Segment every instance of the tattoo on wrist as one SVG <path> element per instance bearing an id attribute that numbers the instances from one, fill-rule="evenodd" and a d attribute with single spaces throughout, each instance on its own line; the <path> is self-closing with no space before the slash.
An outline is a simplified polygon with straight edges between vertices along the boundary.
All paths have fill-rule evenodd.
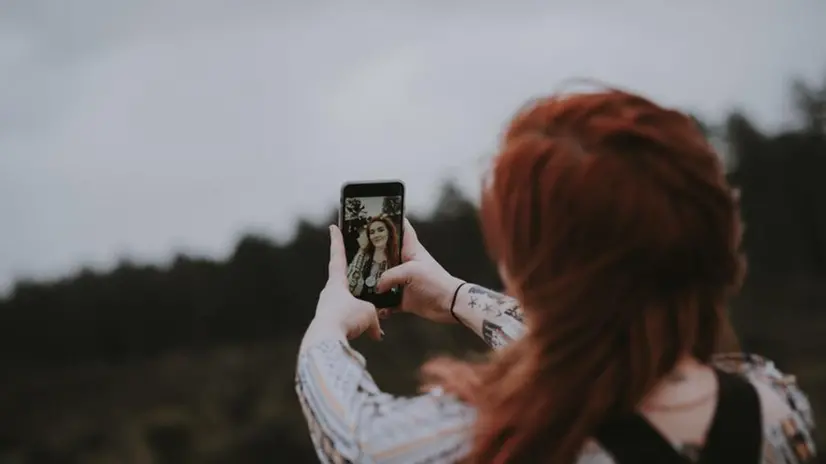
<path id="1" fill-rule="evenodd" d="M 477 285 L 473 285 L 468 289 L 469 299 L 468 306 L 473 309 L 480 308 L 482 312 L 487 316 L 495 318 L 506 316 L 515 320 L 520 323 L 524 323 L 524 318 L 523 313 L 519 304 L 515 299 L 502 294 Z"/>
<path id="2" fill-rule="evenodd" d="M 492 300 L 498 304 L 504 304 L 507 300 L 509 298 L 502 294 L 493 291 L 483 287 L 476 285 L 472 285 L 467 292 L 471 295 L 478 295 L 486 297 Z"/>
<path id="3" fill-rule="evenodd" d="M 494 306 L 489 304 L 487 304 L 482 308 L 482 312 L 489 316 L 494 317 L 500 317 L 503 313 Z"/>
<path id="4" fill-rule="evenodd" d="M 482 333 L 483 339 L 491 348 L 500 348 L 507 345 L 513 341 L 511 337 L 507 335 L 502 327 L 486 319 L 483 321 L 482 328 Z"/>
<path id="5" fill-rule="evenodd" d="M 520 322 L 520 323 L 524 323 L 524 318 L 523 313 L 520 306 L 515 302 L 513 304 L 504 310 L 504 314 Z"/>
<path id="6" fill-rule="evenodd" d="M 471 285 L 468 290 L 469 298 L 468 307 L 477 310 L 482 317 L 481 332 L 480 334 L 485 342 L 492 348 L 497 349 L 507 345 L 524 334 L 525 330 L 524 315 L 517 300 L 508 296 L 477 285 Z"/>

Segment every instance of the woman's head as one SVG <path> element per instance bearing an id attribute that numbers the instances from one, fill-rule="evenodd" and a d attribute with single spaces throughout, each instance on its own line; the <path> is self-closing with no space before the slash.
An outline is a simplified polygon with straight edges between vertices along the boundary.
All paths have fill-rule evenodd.
<path id="1" fill-rule="evenodd" d="M 369 241 L 368 250 L 372 252 L 376 250 L 384 250 L 390 265 L 394 265 L 398 264 L 399 252 L 399 243 L 397 230 L 391 219 L 387 216 L 381 215 L 368 220 L 366 227 L 367 237 Z"/>
<path id="2" fill-rule="evenodd" d="M 483 195 L 482 217 L 489 248 L 503 270 L 510 290 L 522 301 L 528 314 L 538 321 L 564 319 L 570 326 L 572 318 L 631 322 L 629 317 L 649 318 L 643 308 L 635 304 L 625 313 L 612 298 L 622 296 L 625 301 L 657 301 L 656 306 L 683 308 L 688 300 L 702 297 L 705 301 L 683 311 L 681 349 L 706 360 L 713 350 L 713 343 L 705 339 L 711 327 L 701 333 L 691 328 L 716 313 L 730 291 L 738 287 L 744 266 L 739 252 L 740 226 L 736 202 L 719 159 L 692 119 L 674 110 L 665 109 L 641 97 L 620 90 L 549 98 L 537 101 L 515 117 L 507 131 Z M 592 308 L 592 313 L 580 313 L 574 302 L 603 295 L 606 307 Z"/>
<path id="3" fill-rule="evenodd" d="M 536 454 L 551 457 L 550 462 L 570 463 L 585 440 L 605 418 L 634 410 L 654 385 L 686 354 L 707 362 L 727 329 L 725 301 L 740 282 L 744 266 L 739 252 L 740 226 L 735 198 L 725 179 L 721 163 L 693 120 L 676 111 L 665 109 L 637 95 L 614 90 L 539 99 L 516 116 L 509 127 L 483 193 L 481 213 L 484 234 L 493 257 L 498 261 L 509 291 L 521 301 L 529 324 L 527 336 L 479 370 L 489 381 L 483 382 L 475 457 L 479 461 L 521 460 Z"/>

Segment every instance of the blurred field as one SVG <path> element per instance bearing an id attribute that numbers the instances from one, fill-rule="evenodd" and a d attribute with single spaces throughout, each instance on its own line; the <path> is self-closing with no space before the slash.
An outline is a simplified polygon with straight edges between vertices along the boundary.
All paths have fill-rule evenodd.
<path id="1" fill-rule="evenodd" d="M 295 338 L 214 348 L 201 351 L 181 350 L 146 360 L 113 365 L 100 363 L 65 367 L 22 369 L 3 373 L 4 382 L 0 388 L 0 463 L 180 463 L 239 464 L 267 462 L 315 462 L 314 456 L 293 391 L 294 360 L 299 339 Z M 362 339 L 355 344 L 366 356 L 377 381 L 387 390 L 399 394 L 413 393 L 416 385 L 416 368 L 425 357 L 442 352 L 461 354 L 484 351 L 480 342 L 461 329 L 441 327 L 402 316 L 385 323 L 387 339 L 380 344 Z M 818 422 L 826 422 L 826 365 L 812 345 L 813 352 L 779 361 L 782 369 L 794 372 L 815 403 Z M 795 340 L 785 342 L 777 353 L 797 348 Z M 826 436 L 821 429 L 817 439 L 826 447 Z"/>
<path id="2" fill-rule="evenodd" d="M 293 392 L 288 359 L 294 356 L 295 343 L 263 344 L 222 348 L 197 353 L 189 352 L 171 353 L 153 360 L 114 366 L 80 366 L 70 369 L 44 369 L 12 373 L 0 392 L 0 413 L 6 418 L 21 418 L 13 427 L 2 430 L 3 446 L 0 462 L 151 462 L 170 463 L 199 462 L 259 462 L 276 458 L 286 452 L 308 458 L 307 439 L 295 420 L 299 413 Z M 254 454 L 244 461 L 245 452 Z"/>
<path id="3" fill-rule="evenodd" d="M 178 351 L 147 360 L 114 365 L 101 364 L 59 368 L 20 369 L 3 373 L 4 381 L 0 387 L 0 463 L 211 463 L 314 462 L 314 456 L 294 393 L 294 363 L 299 339 L 291 339 L 214 348 L 203 351 Z M 416 368 L 424 355 L 438 351 L 459 353 L 482 346 L 467 334 L 404 317 L 387 323 L 385 330 L 392 335 L 378 347 L 374 342 L 357 342 L 369 359 L 378 381 L 391 392 L 413 394 L 416 384 Z M 429 344 L 431 350 L 422 350 L 422 344 Z"/>

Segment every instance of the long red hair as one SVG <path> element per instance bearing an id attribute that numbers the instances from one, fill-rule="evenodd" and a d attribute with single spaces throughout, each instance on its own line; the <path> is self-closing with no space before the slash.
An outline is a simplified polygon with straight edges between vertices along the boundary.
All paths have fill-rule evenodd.
<path id="1" fill-rule="evenodd" d="M 521 302 L 529 326 L 526 336 L 479 364 L 443 359 L 431 361 L 425 370 L 444 373 L 431 380 L 479 408 L 470 463 L 534 462 L 573 463 L 587 439 L 605 419 L 636 410 L 648 392 L 687 354 L 707 363 L 730 331 L 726 310 L 726 300 L 739 287 L 745 266 L 739 250 L 741 232 L 736 197 L 726 182 L 722 163 L 691 118 L 624 91 L 611 90 L 595 93 L 556 96 L 538 100 L 517 115 L 510 124 L 483 191 L 481 219 L 489 251 L 507 274 L 508 292 Z"/>

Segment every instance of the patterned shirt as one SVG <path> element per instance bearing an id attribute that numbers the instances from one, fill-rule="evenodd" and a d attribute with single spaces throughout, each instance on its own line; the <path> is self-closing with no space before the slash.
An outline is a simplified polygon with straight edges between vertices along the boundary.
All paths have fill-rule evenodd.
<path id="1" fill-rule="evenodd" d="M 296 379 L 296 391 L 320 460 L 325 463 L 451 463 L 462 459 L 471 450 L 470 432 L 476 416 L 475 409 L 452 396 L 435 392 L 412 397 L 398 397 L 382 392 L 366 369 L 365 359 L 347 344 L 336 340 L 326 340 L 305 348 L 299 355 Z M 729 354 L 716 357 L 713 364 L 722 370 L 742 374 L 759 390 L 777 397 L 781 414 L 767 413 L 764 403 L 764 429 L 763 464 L 801 464 L 813 462 L 815 451 L 812 434 L 814 423 L 809 402 L 797 386 L 794 378 L 778 371 L 772 362 L 754 355 Z M 592 440 L 584 446 L 577 464 L 613 464 L 614 460 Z M 503 333 L 496 337 L 484 337 L 489 344 L 495 341 L 497 345 L 515 337 Z M 683 454 L 690 459 L 697 447 L 683 447 Z"/>
<path id="2" fill-rule="evenodd" d="M 363 270 L 368 259 L 368 255 L 365 251 L 360 249 L 353 258 L 348 267 L 347 275 L 350 292 L 355 295 L 359 295 L 362 291 L 364 283 Z"/>

